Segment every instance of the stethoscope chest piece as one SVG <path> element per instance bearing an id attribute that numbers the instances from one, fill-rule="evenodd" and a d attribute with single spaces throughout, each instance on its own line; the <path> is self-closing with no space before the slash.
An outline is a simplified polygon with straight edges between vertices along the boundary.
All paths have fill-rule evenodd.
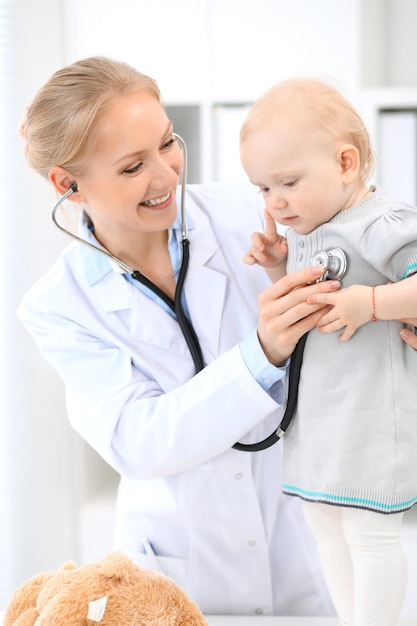
<path id="1" fill-rule="evenodd" d="M 343 250 L 337 247 L 333 247 L 326 250 L 318 250 L 314 252 L 310 259 L 310 265 L 320 265 L 324 267 L 326 271 L 323 274 L 316 282 L 320 282 L 326 280 L 340 280 L 346 273 L 348 264 L 346 255 Z"/>

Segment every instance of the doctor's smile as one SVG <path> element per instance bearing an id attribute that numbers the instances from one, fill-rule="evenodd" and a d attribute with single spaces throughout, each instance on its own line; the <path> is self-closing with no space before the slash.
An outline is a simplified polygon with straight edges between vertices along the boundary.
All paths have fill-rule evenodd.
<path id="1" fill-rule="evenodd" d="M 152 208 L 164 208 L 170 204 L 172 196 L 172 192 L 169 192 L 163 196 L 144 201 L 143 200 L 140 204 L 147 207 Z"/>

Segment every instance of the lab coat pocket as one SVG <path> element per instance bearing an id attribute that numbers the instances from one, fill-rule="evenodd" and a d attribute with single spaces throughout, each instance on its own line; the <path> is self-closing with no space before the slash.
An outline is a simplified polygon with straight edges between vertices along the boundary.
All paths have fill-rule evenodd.
<path id="1" fill-rule="evenodd" d="M 183 589 L 188 593 L 189 581 L 188 573 L 189 571 L 189 563 L 188 559 L 184 559 L 158 555 L 148 549 L 146 554 L 137 553 L 131 557 L 137 565 L 143 569 L 155 571 L 162 573 L 170 578 Z"/>

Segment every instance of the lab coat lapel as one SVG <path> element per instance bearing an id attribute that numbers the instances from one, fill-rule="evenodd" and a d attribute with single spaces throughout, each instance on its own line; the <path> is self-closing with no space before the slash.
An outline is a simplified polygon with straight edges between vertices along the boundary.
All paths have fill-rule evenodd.
<path id="1" fill-rule="evenodd" d="M 121 274 L 117 272 L 111 271 L 106 275 L 102 279 L 92 286 L 94 293 L 94 299 L 99 302 L 103 310 L 109 313 L 125 309 L 129 309 L 132 305 L 131 287 Z"/>
<path id="2" fill-rule="evenodd" d="M 116 272 L 111 272 L 93 287 L 95 300 L 100 302 L 101 307 L 108 313 L 119 313 L 118 319 L 120 323 L 128 326 L 128 333 L 131 338 L 132 345 L 139 340 L 158 347 L 170 350 L 178 354 L 188 355 L 188 349 L 181 333 L 178 332 L 178 323 L 165 309 L 157 304 L 139 289 L 135 287 Z M 115 319 L 111 321 L 109 317 L 109 323 L 116 323 Z"/>
<path id="3" fill-rule="evenodd" d="M 218 355 L 223 313 L 227 282 L 227 271 L 221 258 L 219 262 L 219 246 L 210 229 L 197 228 L 190 231 L 190 259 L 189 268 L 185 285 L 185 293 L 191 319 L 204 352 L 209 352 L 210 360 Z"/>

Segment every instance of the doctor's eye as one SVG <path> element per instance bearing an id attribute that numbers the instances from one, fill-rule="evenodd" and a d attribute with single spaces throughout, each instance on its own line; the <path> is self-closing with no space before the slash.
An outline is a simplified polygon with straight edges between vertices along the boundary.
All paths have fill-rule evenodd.
<path id="1" fill-rule="evenodd" d="M 124 170 L 123 173 L 128 174 L 135 174 L 139 172 L 143 165 L 143 164 L 144 163 L 140 162 L 138 163 L 132 167 Z"/>
<path id="2" fill-rule="evenodd" d="M 165 149 L 171 147 L 176 141 L 174 137 L 171 137 L 168 141 L 163 144 L 162 148 Z"/>

